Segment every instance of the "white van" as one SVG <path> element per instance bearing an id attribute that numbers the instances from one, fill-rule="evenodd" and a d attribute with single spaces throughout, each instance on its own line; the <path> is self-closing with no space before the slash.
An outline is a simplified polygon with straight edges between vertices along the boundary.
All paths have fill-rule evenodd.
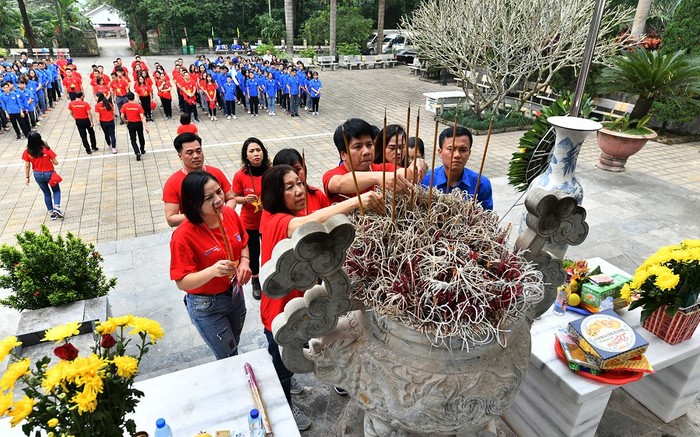
<path id="1" fill-rule="evenodd" d="M 377 33 L 375 30 L 370 36 L 367 41 L 366 45 L 367 51 L 371 54 L 376 54 L 377 52 L 376 47 Z M 401 33 L 396 29 L 384 29 L 383 32 L 384 38 L 382 46 L 383 46 L 394 38 Z"/>
<path id="2" fill-rule="evenodd" d="M 414 48 L 414 44 L 409 38 L 408 36 L 403 33 L 396 34 L 389 34 L 384 38 L 384 42 L 382 48 L 382 53 L 395 53 L 400 50 L 410 48 Z"/>

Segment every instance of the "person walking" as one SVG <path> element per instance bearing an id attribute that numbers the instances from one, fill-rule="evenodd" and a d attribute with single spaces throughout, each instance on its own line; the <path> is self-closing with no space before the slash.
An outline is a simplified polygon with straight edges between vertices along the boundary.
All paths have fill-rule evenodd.
<path id="1" fill-rule="evenodd" d="M 145 146 L 144 129 L 149 134 L 149 130 L 146 124 L 145 112 L 141 106 L 134 102 L 135 96 L 133 92 L 128 92 L 127 95 L 128 103 L 124 104 L 121 109 L 122 119 L 126 120 L 132 147 L 136 155 L 137 162 L 141 160 L 141 155 L 146 153 Z M 136 138 L 138 134 L 139 145 L 137 145 Z"/>
<path id="2" fill-rule="evenodd" d="M 92 151 L 97 151 L 96 139 L 94 130 L 90 104 L 84 101 L 84 95 L 82 91 L 75 92 L 75 99 L 70 102 L 68 106 L 68 109 L 74 119 L 80 135 L 83 145 L 83 146 L 88 154 L 92 154 Z M 90 144 L 88 144 L 88 133 L 90 137 Z"/>
<path id="3" fill-rule="evenodd" d="M 106 144 L 111 147 L 113 155 L 117 153 L 116 138 L 115 130 L 116 130 L 113 104 L 110 101 L 101 91 L 97 93 L 98 102 L 95 107 L 95 112 L 97 112 L 101 130 L 102 130 L 104 135 Z"/>
<path id="4" fill-rule="evenodd" d="M 44 194 L 44 201 L 51 220 L 64 217 L 64 213 L 60 210 L 61 194 L 60 184 L 57 181 L 52 183 L 52 179 L 56 180 L 54 166 L 58 164 L 55 153 L 42 138 L 38 132 L 33 131 L 29 133 L 26 150 L 23 153 L 22 158 L 25 162 L 25 167 L 26 185 L 29 185 L 30 179 L 30 170 L 33 170 L 35 180 Z"/>

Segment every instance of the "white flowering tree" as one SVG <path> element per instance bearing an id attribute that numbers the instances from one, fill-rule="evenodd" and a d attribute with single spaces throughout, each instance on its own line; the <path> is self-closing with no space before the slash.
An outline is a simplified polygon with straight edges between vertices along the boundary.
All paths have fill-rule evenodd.
<path id="1" fill-rule="evenodd" d="M 565 67 L 580 65 L 595 2 L 590 0 L 426 0 L 411 16 L 403 20 L 401 27 L 409 32 L 420 51 L 421 57 L 434 65 L 444 66 L 452 74 L 462 80 L 462 87 L 476 114 L 483 116 L 484 111 L 500 107 L 508 94 L 524 87 L 519 96 L 518 110 L 534 95 L 547 87 L 555 73 Z M 621 23 L 630 21 L 633 10 L 620 7 L 607 10 L 601 23 L 599 35 L 608 35 Z M 618 38 L 608 37 L 598 39 L 594 62 L 605 62 L 623 42 Z M 532 86 L 523 87 L 526 82 Z"/>

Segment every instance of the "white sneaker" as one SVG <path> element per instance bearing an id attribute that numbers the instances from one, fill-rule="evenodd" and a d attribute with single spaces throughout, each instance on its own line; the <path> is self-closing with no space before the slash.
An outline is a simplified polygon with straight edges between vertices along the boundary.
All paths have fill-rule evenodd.
<path id="1" fill-rule="evenodd" d="M 226 117 L 227 120 L 231 120 L 231 116 L 230 115 Z"/>
<path id="2" fill-rule="evenodd" d="M 232 118 L 232 119 L 236 120 L 234 119 L 237 119 L 237 116 L 233 115 Z"/>

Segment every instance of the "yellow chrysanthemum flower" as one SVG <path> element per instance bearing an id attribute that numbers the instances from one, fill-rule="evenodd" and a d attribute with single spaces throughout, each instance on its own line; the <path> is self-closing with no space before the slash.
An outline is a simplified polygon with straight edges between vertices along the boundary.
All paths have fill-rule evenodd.
<path id="1" fill-rule="evenodd" d="M 655 282 L 655 285 L 664 291 L 670 291 L 674 289 L 678 284 L 680 280 L 680 277 L 672 272 L 669 268 L 667 273 L 657 275 Z"/>
<path id="2" fill-rule="evenodd" d="M 75 408 L 77 407 L 78 412 L 81 416 L 84 413 L 90 413 L 94 412 L 97 406 L 97 402 L 96 393 L 89 390 L 83 390 L 74 396 L 70 401 L 76 404 Z"/>
<path id="3" fill-rule="evenodd" d="M 0 362 L 4 361 L 5 359 L 15 347 L 22 345 L 22 342 L 18 341 L 17 336 L 10 336 L 1 341 L 0 342 Z"/>
<path id="4" fill-rule="evenodd" d="M 55 365 L 51 367 L 46 370 L 45 376 L 41 384 L 42 388 L 47 392 L 52 392 L 58 387 L 62 385 L 67 376 L 67 371 L 70 366 L 72 362 L 61 360 Z"/>
<path id="5" fill-rule="evenodd" d="M 47 423 L 47 424 L 50 428 L 54 428 L 58 425 L 59 421 L 57 418 L 51 418 Z"/>
<path id="6" fill-rule="evenodd" d="M 30 364 L 30 360 L 27 358 L 25 358 L 9 365 L 6 371 L 0 379 L 0 388 L 6 391 L 14 387 L 17 380 L 21 377 L 29 373 Z"/>
<path id="7" fill-rule="evenodd" d="M 630 302 L 631 297 L 631 293 L 632 291 L 629 283 L 625 283 L 627 284 L 624 284 L 620 291 L 620 298 L 626 301 L 626 302 Z"/>
<path id="8" fill-rule="evenodd" d="M 57 344 L 68 338 L 79 334 L 80 322 L 71 322 L 69 323 L 52 328 L 46 331 L 45 335 L 42 341 L 55 341 Z"/>
<path id="9" fill-rule="evenodd" d="M 14 403 L 11 410 L 8 414 L 12 418 L 11 422 L 11 426 L 14 427 L 30 415 L 36 402 L 32 399 L 25 395 L 23 398 Z"/>
<path id="10" fill-rule="evenodd" d="M 121 377 L 128 378 L 132 378 L 138 370 L 138 360 L 131 356 L 125 355 L 127 356 L 117 356 L 113 357 L 113 361 L 117 369 L 117 375 Z"/>
<path id="11" fill-rule="evenodd" d="M 0 391 L 0 417 L 4 416 L 11 406 L 13 402 L 14 393 L 11 391 L 5 393 Z"/>
<path id="12" fill-rule="evenodd" d="M 99 323 L 96 329 L 99 334 L 103 335 L 107 334 L 111 334 L 115 332 L 117 327 L 124 326 L 130 324 L 134 316 L 129 314 L 122 316 L 109 318 L 108 320 L 103 322 L 99 322 Z"/>
<path id="13" fill-rule="evenodd" d="M 700 239 L 697 239 L 693 240 L 684 240 L 681 244 L 689 248 L 700 248 Z"/>
<path id="14" fill-rule="evenodd" d="M 145 332 L 150 338 L 153 343 L 162 338 L 164 334 L 164 330 L 159 323 L 153 320 L 147 318 L 141 317 L 133 317 L 132 321 L 128 325 L 134 329 L 128 333 L 132 335 L 136 333 Z"/>

